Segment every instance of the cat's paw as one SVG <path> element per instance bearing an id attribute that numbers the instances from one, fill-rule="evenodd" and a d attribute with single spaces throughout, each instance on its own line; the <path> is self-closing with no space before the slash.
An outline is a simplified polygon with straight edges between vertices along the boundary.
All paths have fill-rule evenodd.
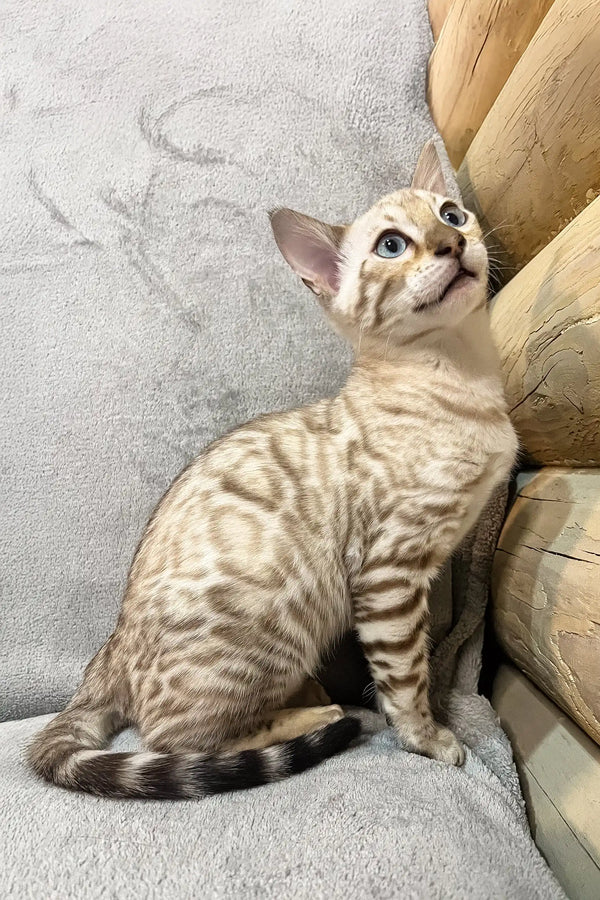
<path id="1" fill-rule="evenodd" d="M 418 752 L 430 758 L 455 766 L 462 766 L 465 760 L 465 751 L 453 733 L 448 729 L 441 726 L 436 726 L 435 733 L 424 741 L 418 748 Z"/>
<path id="2" fill-rule="evenodd" d="M 322 727 L 326 725 L 337 721 L 343 718 L 345 714 L 340 705 L 329 705 L 327 706 L 319 707 L 315 710 L 319 722 L 318 727 Z"/>

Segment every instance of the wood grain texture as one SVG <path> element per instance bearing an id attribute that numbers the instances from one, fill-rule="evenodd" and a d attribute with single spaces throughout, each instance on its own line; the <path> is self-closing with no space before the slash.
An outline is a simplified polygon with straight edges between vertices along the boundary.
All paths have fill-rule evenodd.
<path id="1" fill-rule="evenodd" d="M 511 418 L 530 460 L 547 465 L 600 466 L 600 198 L 593 202 L 511 280 L 495 298 L 491 306 L 491 319 L 494 338 L 501 357 Z"/>
<path id="2" fill-rule="evenodd" d="M 506 276 L 529 261 L 585 207 L 600 191 L 600 0 L 555 0 L 503 88 L 473 141 L 459 170 L 458 179 L 466 204 L 477 213 L 485 231 L 495 229 L 493 237 L 508 268 Z"/>
<path id="3" fill-rule="evenodd" d="M 600 895 L 600 749 L 523 675 L 511 666 L 501 666 L 495 681 L 492 702 L 511 741 L 527 806 L 533 838 L 569 897 L 579 900 L 596 900 Z"/>
<path id="4" fill-rule="evenodd" d="M 600 744 L 600 470 L 546 468 L 536 473 L 528 483 L 520 485 L 516 499 L 509 512 L 495 552 L 492 579 L 493 616 L 498 639 L 509 656 L 539 687 L 573 718 L 596 742 Z"/>
<path id="5" fill-rule="evenodd" d="M 441 31 L 449 11 L 455 0 L 429 0 L 428 5 L 428 9 L 431 27 L 434 39 L 436 42 Z M 456 0 L 456 2 L 461 2 L 461 0 Z"/>
<path id="6" fill-rule="evenodd" d="M 553 0 L 528 0 L 527 4 L 519 0 L 455 0 L 448 12 L 444 26 L 430 58 L 428 72 L 428 99 L 432 116 L 443 138 L 450 159 L 455 168 L 459 166 L 474 137 L 517 62 L 525 50 Z"/>

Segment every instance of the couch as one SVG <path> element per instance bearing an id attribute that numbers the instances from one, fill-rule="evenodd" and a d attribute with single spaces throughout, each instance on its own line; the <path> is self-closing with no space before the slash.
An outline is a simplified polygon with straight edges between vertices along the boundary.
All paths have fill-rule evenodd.
<path id="1" fill-rule="evenodd" d="M 194 454 L 223 431 L 263 411 L 289 407 L 336 391 L 348 370 L 349 355 L 276 253 L 265 211 L 280 203 L 340 222 L 353 217 L 381 194 L 407 184 L 422 143 L 434 132 L 423 95 L 430 34 L 423 0 L 384 5 L 355 0 L 290 2 L 103 2 L 8 0 L 0 12 L 5 63 L 1 141 L 4 210 L 0 248 L 2 371 L 0 448 L 2 463 L 2 627 L 0 639 L 0 881 L 3 895 L 17 898 L 244 897 L 560 898 L 563 893 L 531 840 L 511 749 L 489 704 L 477 691 L 488 566 L 505 507 L 498 497 L 433 596 L 438 644 L 435 668 L 442 712 L 468 748 L 465 768 L 454 769 L 405 752 L 379 715 L 363 709 L 363 737 L 343 755 L 288 782 L 195 803 L 115 802 L 68 793 L 37 781 L 22 762 L 27 742 L 69 698 L 89 658 L 112 630 L 131 557 L 145 522 L 167 485 Z M 116 746 L 132 746 L 137 736 L 126 732 Z"/>

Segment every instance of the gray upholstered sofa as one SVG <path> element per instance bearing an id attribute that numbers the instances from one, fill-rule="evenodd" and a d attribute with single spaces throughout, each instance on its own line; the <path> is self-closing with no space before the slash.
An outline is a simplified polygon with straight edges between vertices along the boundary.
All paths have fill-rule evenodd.
<path id="1" fill-rule="evenodd" d="M 561 893 L 530 839 L 508 744 L 486 701 L 476 695 L 479 644 L 451 634 L 437 661 L 453 688 L 448 715 L 469 748 L 465 768 L 457 771 L 404 752 L 377 716 L 364 712 L 366 731 L 359 744 L 335 760 L 286 783 L 197 803 L 113 802 L 63 792 L 34 780 L 21 759 L 27 739 L 67 700 L 87 660 L 112 629 L 130 559 L 145 521 L 169 482 L 198 449 L 221 432 L 257 413 L 306 401 L 336 390 L 348 367 L 348 356 L 274 250 L 265 211 L 279 202 L 337 220 L 348 220 L 380 194 L 407 183 L 420 146 L 432 132 L 423 96 L 429 34 L 423 0 L 395 3 L 252 0 L 245 2 L 62 0 L 9 2 L 0 9 L 5 67 L 1 100 L 2 200 L 1 458 L 2 462 L 0 686 L 0 893 L 12 897 L 424 897 L 558 897 Z M 437 602 L 440 633 L 448 631 L 452 618 L 448 578 Z"/>

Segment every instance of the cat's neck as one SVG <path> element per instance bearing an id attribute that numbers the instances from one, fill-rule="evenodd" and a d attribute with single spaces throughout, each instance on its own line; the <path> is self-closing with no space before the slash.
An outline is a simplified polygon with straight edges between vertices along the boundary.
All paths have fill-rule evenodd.
<path id="1" fill-rule="evenodd" d="M 480 386 L 495 389 L 501 385 L 499 357 L 491 335 L 487 310 L 482 308 L 465 317 L 456 328 L 443 328 L 427 334 L 402 346 L 392 347 L 364 347 L 361 352 L 357 352 L 349 382 L 366 379 L 375 386 L 380 382 L 393 387 L 396 382 L 399 388 L 408 381 L 414 384 L 416 377 L 432 378 L 436 381 L 447 377 L 471 387 Z"/>

